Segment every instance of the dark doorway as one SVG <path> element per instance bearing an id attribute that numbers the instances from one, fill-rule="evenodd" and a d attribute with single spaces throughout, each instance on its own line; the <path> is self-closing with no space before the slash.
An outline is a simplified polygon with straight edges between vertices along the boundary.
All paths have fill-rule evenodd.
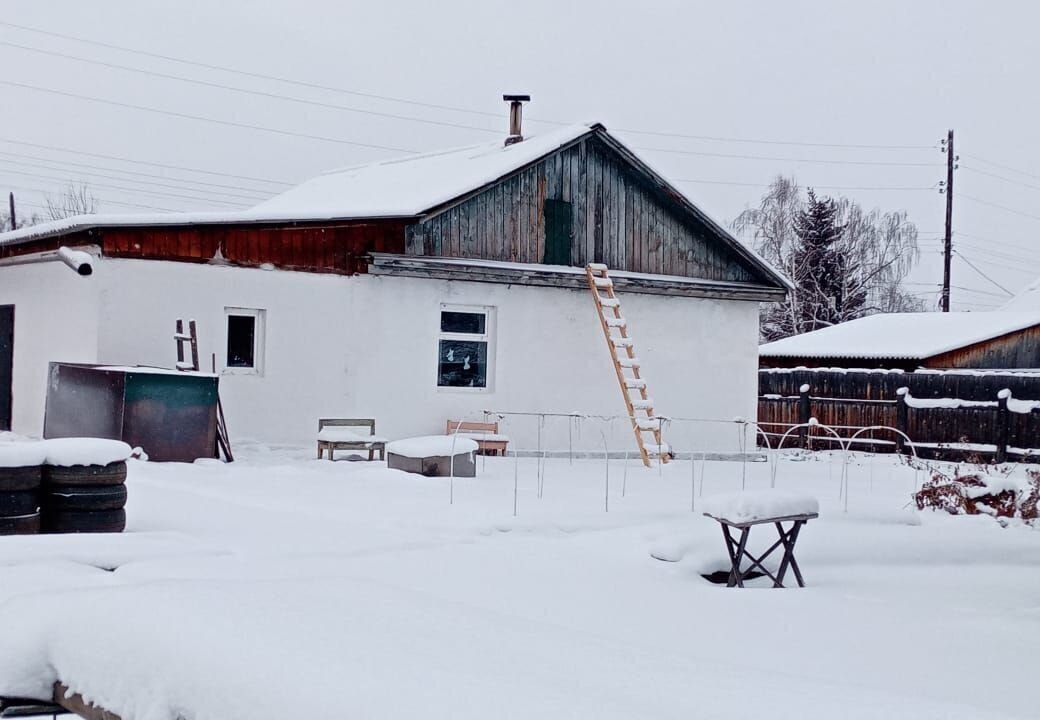
<path id="1" fill-rule="evenodd" d="M 15 307 L 11 305 L 0 305 L 0 431 L 11 430 L 13 365 L 14 335 L 14 313 Z"/>
<path id="2" fill-rule="evenodd" d="M 550 199 L 545 199 L 544 204 L 545 234 L 545 250 L 543 263 L 549 265 L 560 265 L 567 266 L 571 265 L 572 211 L 572 206 L 570 202 Z"/>

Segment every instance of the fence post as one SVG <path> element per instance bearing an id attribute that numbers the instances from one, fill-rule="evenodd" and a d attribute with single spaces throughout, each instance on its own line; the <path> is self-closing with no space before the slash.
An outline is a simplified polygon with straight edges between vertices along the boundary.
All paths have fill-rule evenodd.
<path id="1" fill-rule="evenodd" d="M 909 388 L 904 386 L 897 389 L 896 393 L 897 397 L 896 406 L 896 429 L 904 434 L 908 434 L 908 405 L 906 401 L 909 394 Z M 905 439 L 903 435 L 897 434 L 896 439 L 896 450 L 897 454 L 904 454 L 906 450 L 905 445 Z"/>
<path id="2" fill-rule="evenodd" d="M 800 446 L 803 448 L 809 448 L 808 427 L 805 426 L 809 421 L 811 417 L 811 409 L 809 392 L 811 387 L 807 383 L 800 386 L 799 390 L 798 417 L 798 423 L 804 426 L 799 429 L 799 434 Z"/>
<path id="3" fill-rule="evenodd" d="M 1011 397 L 1011 390 L 1006 388 L 998 391 L 998 411 L 996 423 L 996 463 L 1003 463 L 1007 461 L 1008 444 L 1010 420 L 1010 413 L 1008 407 L 1008 402 Z"/>

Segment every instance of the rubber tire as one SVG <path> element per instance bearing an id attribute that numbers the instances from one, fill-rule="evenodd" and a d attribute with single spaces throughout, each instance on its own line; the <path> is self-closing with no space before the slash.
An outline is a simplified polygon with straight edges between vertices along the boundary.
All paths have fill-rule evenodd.
<path id="1" fill-rule="evenodd" d="M 39 494 L 36 490 L 26 490 L 10 492 L 0 492 L 0 517 L 20 516 L 37 513 L 40 509 Z"/>
<path id="2" fill-rule="evenodd" d="M 42 466 L 25 466 L 23 467 L 0 467 L 0 492 L 32 490 L 39 488 L 42 483 Z"/>
<path id="3" fill-rule="evenodd" d="M 127 471 L 125 461 L 121 461 L 105 465 L 94 465 L 65 467 L 59 466 L 44 466 L 43 479 L 45 485 L 82 486 L 111 486 L 121 484 L 125 482 Z"/>
<path id="4" fill-rule="evenodd" d="M 115 510 L 91 511 L 47 511 L 43 516 L 42 531 L 48 533 L 116 533 L 121 532 L 125 529 L 126 521 L 126 514 L 124 508 Z"/>
<path id="5" fill-rule="evenodd" d="M 115 510 L 124 508 L 127 498 L 127 490 L 124 484 L 108 486 L 66 486 L 48 485 L 43 493 L 42 502 L 48 512 L 53 511 L 59 512 L 70 511 L 94 511 Z"/>
<path id="6" fill-rule="evenodd" d="M 36 534 L 41 530 L 41 513 L 33 513 L 28 515 L 12 517 L 0 517 L 0 536 L 5 535 Z"/>

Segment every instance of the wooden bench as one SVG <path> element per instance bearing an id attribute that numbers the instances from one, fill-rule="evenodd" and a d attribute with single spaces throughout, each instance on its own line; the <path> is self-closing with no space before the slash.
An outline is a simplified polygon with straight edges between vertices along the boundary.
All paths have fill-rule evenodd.
<path id="1" fill-rule="evenodd" d="M 368 450 L 368 461 L 374 460 L 374 453 L 378 450 L 380 461 L 385 460 L 385 451 L 386 439 L 375 435 L 375 419 L 366 419 L 323 418 L 318 420 L 318 434 L 317 439 L 318 459 L 322 458 L 324 450 L 328 451 L 329 461 L 334 460 L 334 450 Z M 359 433 L 356 428 L 365 430 Z"/>
<path id="2" fill-rule="evenodd" d="M 478 454 L 503 455 L 506 451 L 509 440 L 507 436 L 499 434 L 498 422 L 490 422 L 486 423 L 457 420 L 447 420 L 446 434 L 472 439 L 478 443 Z"/>

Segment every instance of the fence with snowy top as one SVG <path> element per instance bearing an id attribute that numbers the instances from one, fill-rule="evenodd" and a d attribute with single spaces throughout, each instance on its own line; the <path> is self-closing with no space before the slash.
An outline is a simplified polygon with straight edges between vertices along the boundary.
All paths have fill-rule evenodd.
<path id="1" fill-rule="evenodd" d="M 804 447 L 831 447 L 831 439 L 815 432 L 808 422 L 813 417 L 822 425 L 852 427 L 888 426 L 899 429 L 910 438 L 909 443 L 887 432 L 866 432 L 857 442 L 860 448 L 878 451 L 905 451 L 908 443 L 924 456 L 958 461 L 973 456 L 997 460 L 1040 461 L 1040 373 L 998 373 L 986 371 L 960 371 L 907 373 L 886 371 L 802 370 L 790 371 L 760 371 L 759 422 L 770 436 L 777 437 L 798 425 L 797 443 Z M 791 383 L 802 380 L 796 388 Z"/>

